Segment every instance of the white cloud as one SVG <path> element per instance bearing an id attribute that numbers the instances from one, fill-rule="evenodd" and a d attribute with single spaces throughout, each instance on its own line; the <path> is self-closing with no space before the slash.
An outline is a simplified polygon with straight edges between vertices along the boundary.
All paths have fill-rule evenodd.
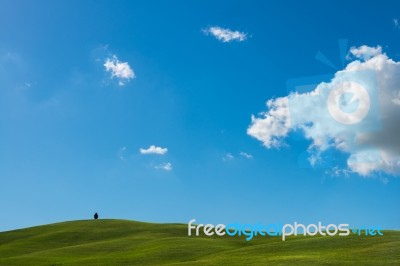
<path id="1" fill-rule="evenodd" d="M 251 118 L 252 122 L 252 126 L 248 128 L 247 133 L 257 139 L 263 142 L 264 146 L 268 148 L 274 147 L 278 147 L 282 145 L 281 138 L 287 135 L 289 131 L 290 127 L 290 121 L 288 105 L 288 99 L 285 97 L 272 100 L 268 100 L 266 104 L 269 110 L 266 114 L 265 112 L 259 114 L 261 118 L 257 118 L 253 114 Z"/>
<path id="2" fill-rule="evenodd" d="M 396 96 L 396 93 L 394 93 L 392 101 L 395 105 L 399 105 L 400 107 L 400 89 L 397 94 Z"/>
<path id="3" fill-rule="evenodd" d="M 347 178 L 351 172 L 350 170 L 346 169 L 342 169 L 337 166 L 334 167 L 326 171 L 325 170 L 325 174 L 330 175 L 332 177 L 345 177 Z"/>
<path id="4" fill-rule="evenodd" d="M 393 19 L 393 24 L 395 28 L 396 29 L 400 29 L 400 23 L 398 19 L 396 18 Z"/>
<path id="5" fill-rule="evenodd" d="M 252 155 L 245 152 L 240 152 L 240 155 L 245 158 L 250 159 L 254 157 Z"/>
<path id="6" fill-rule="evenodd" d="M 159 169 L 167 171 L 172 171 L 173 167 L 172 169 L 172 164 L 169 162 L 165 162 L 167 163 L 163 163 L 154 167 L 155 169 Z"/>
<path id="7" fill-rule="evenodd" d="M 350 53 L 356 57 L 364 60 L 367 60 L 377 55 L 382 54 L 382 48 L 379 46 L 375 47 L 371 47 L 364 45 L 363 46 L 357 47 L 353 47 L 350 49 Z"/>
<path id="8" fill-rule="evenodd" d="M 143 154 L 152 154 L 163 155 L 167 153 L 168 151 L 168 149 L 167 148 L 157 147 L 155 145 L 151 145 L 148 149 L 140 148 L 140 153 Z"/>
<path id="9" fill-rule="evenodd" d="M 105 67 L 105 71 L 111 73 L 111 78 L 116 78 L 118 81 L 118 85 L 121 86 L 125 85 L 125 82 L 127 82 L 136 77 L 133 70 L 128 63 L 129 62 L 120 62 L 116 55 L 113 55 L 105 60 L 105 62 L 103 66 Z"/>
<path id="10" fill-rule="evenodd" d="M 309 148 L 310 156 L 309 161 L 314 164 L 320 159 L 319 155 L 328 149 L 336 149 L 348 155 L 346 171 L 351 171 L 363 176 L 368 176 L 380 172 L 396 175 L 400 175 L 400 143 L 398 139 L 400 132 L 400 62 L 396 62 L 383 53 L 381 47 L 375 47 L 361 46 L 350 50 L 355 59 L 347 65 L 345 69 L 337 72 L 330 82 L 318 84 L 313 91 L 306 93 L 291 92 L 288 96 L 267 100 L 267 111 L 252 117 L 247 133 L 263 143 L 266 148 L 278 148 L 285 144 L 284 139 L 290 132 L 297 131 L 302 132 L 305 138 L 311 140 L 311 144 Z M 339 88 L 345 87 L 350 91 L 359 85 L 366 90 L 369 103 L 364 110 L 368 114 L 359 122 L 341 123 L 334 119 L 337 114 L 327 107 L 332 105 L 330 95 Z M 365 102 L 365 98 L 343 94 L 335 99 L 340 109 L 350 117 Z"/>
<path id="11" fill-rule="evenodd" d="M 241 42 L 246 40 L 247 38 L 247 33 L 242 32 L 238 31 L 233 31 L 229 29 L 219 27 L 215 26 L 213 26 L 203 30 L 203 31 L 206 35 L 210 34 L 220 41 L 225 42 L 237 41 Z"/>
<path id="12" fill-rule="evenodd" d="M 227 153 L 223 156 L 222 160 L 225 161 L 229 161 L 234 159 L 234 157 L 231 153 Z"/>

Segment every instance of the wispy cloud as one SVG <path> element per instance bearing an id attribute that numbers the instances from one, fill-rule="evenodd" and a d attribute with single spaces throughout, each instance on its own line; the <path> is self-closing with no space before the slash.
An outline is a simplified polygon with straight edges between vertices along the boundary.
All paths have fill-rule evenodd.
<path id="1" fill-rule="evenodd" d="M 400 29 L 400 21 L 396 18 L 395 18 L 391 21 L 393 21 L 394 28 L 396 29 Z"/>
<path id="2" fill-rule="evenodd" d="M 111 78 L 116 78 L 118 81 L 118 85 L 121 86 L 125 85 L 126 82 L 128 82 L 136 77 L 134 72 L 130 65 L 126 62 L 121 62 L 116 55 L 112 55 L 111 57 L 106 58 L 104 65 L 105 71 L 110 73 L 111 74 Z"/>
<path id="3" fill-rule="evenodd" d="M 118 156 L 120 160 L 124 161 L 126 158 L 125 156 L 127 151 L 127 147 L 123 146 L 125 147 L 121 147 L 118 152 Z"/>
<path id="4" fill-rule="evenodd" d="M 229 29 L 216 26 L 213 26 L 206 29 L 203 29 L 203 32 L 207 35 L 211 35 L 213 36 L 220 41 L 225 42 L 237 41 L 241 42 L 246 40 L 247 38 L 247 33 L 242 32 L 238 31 L 233 31 Z"/>
<path id="5" fill-rule="evenodd" d="M 167 153 L 168 151 L 168 149 L 166 148 L 158 147 L 154 145 L 151 145 L 150 147 L 146 149 L 144 148 L 140 148 L 140 153 L 143 154 L 152 154 L 163 155 Z"/>
<path id="6" fill-rule="evenodd" d="M 234 159 L 234 157 L 231 153 L 227 153 L 223 156 L 222 160 L 225 161 L 230 161 Z"/>
<path id="7" fill-rule="evenodd" d="M 173 168 L 171 163 L 169 162 L 165 162 L 167 163 L 163 163 L 155 166 L 154 168 L 156 169 L 160 169 L 166 171 L 172 171 Z"/>
<path id="8" fill-rule="evenodd" d="M 250 159 L 254 157 L 252 155 L 245 152 L 240 152 L 240 155 L 245 158 Z"/>

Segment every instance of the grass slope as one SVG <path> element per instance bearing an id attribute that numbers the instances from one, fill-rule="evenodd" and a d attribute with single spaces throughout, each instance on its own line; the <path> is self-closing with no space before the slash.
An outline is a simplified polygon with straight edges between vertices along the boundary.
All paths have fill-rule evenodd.
<path id="1" fill-rule="evenodd" d="M 155 224 L 121 220 L 85 220 L 59 223 L 0 233 L 0 265 L 157 265 L 161 264 L 176 265 L 328 265 L 400 265 L 400 231 L 385 231 L 383 237 L 360 237 L 356 236 L 340 237 L 305 237 L 301 236 L 291 237 L 283 243 L 279 237 L 256 237 L 250 242 L 241 237 L 187 237 L 187 224 Z"/>

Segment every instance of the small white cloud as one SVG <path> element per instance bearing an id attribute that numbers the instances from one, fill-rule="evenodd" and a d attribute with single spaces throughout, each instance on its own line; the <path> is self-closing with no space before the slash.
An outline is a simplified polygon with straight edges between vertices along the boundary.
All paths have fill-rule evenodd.
<path id="1" fill-rule="evenodd" d="M 381 46 L 374 47 L 370 47 L 365 45 L 358 47 L 352 47 L 349 52 L 357 58 L 360 58 L 364 60 L 367 60 L 377 55 L 382 54 L 382 50 Z"/>
<path id="2" fill-rule="evenodd" d="M 157 147 L 155 145 L 151 145 L 148 149 L 140 148 L 140 153 L 143 154 L 152 154 L 163 155 L 167 153 L 168 151 L 168 149 L 167 148 Z"/>
<path id="3" fill-rule="evenodd" d="M 222 160 L 225 161 L 229 161 L 234 159 L 234 157 L 231 153 L 227 153 L 223 156 Z"/>
<path id="4" fill-rule="evenodd" d="M 223 28 L 217 26 L 213 26 L 203 30 L 203 32 L 207 35 L 211 34 L 213 36 L 220 41 L 225 42 L 237 41 L 241 42 L 246 40 L 247 38 L 247 33 L 242 32 L 238 31 L 233 31 L 229 29 Z"/>
<path id="5" fill-rule="evenodd" d="M 172 169 L 172 164 L 169 162 L 165 162 L 167 163 L 163 163 L 159 165 L 157 165 L 153 168 L 158 169 L 159 169 L 167 171 L 172 171 L 173 167 Z"/>
<path id="6" fill-rule="evenodd" d="M 291 123 L 290 122 L 288 102 L 288 98 L 284 97 L 268 100 L 266 104 L 269 110 L 268 112 L 263 112 L 259 114 L 260 118 L 253 115 L 251 117 L 251 121 L 252 125 L 248 128 L 247 133 L 251 136 L 261 141 L 266 148 L 276 148 L 283 145 L 282 139 L 289 133 Z"/>
<path id="7" fill-rule="evenodd" d="M 392 103 L 394 103 L 396 105 L 400 105 L 400 90 L 396 93 L 394 93 L 394 97 L 392 99 Z"/>
<path id="8" fill-rule="evenodd" d="M 316 166 L 316 164 L 322 160 L 321 155 L 322 154 L 318 151 L 317 151 L 313 153 L 310 153 L 310 155 L 308 159 L 309 162 L 312 167 Z"/>
<path id="9" fill-rule="evenodd" d="M 331 169 L 325 171 L 326 176 L 327 175 L 330 175 L 332 177 L 343 177 L 348 178 L 351 172 L 351 171 L 347 169 L 343 169 L 337 166 L 336 166 Z"/>
<path id="10" fill-rule="evenodd" d="M 252 155 L 245 152 L 240 152 L 240 155 L 245 158 L 250 159 L 254 157 Z"/>
<path id="11" fill-rule="evenodd" d="M 392 99 L 392 102 L 396 105 L 400 105 L 400 98 L 396 98 Z"/>
<path id="12" fill-rule="evenodd" d="M 105 70 L 106 72 L 110 72 L 111 74 L 111 78 L 117 78 L 118 80 L 118 85 L 121 86 L 125 85 L 125 82 L 127 82 L 136 77 L 134 72 L 133 70 L 128 63 L 129 62 L 120 62 L 116 55 L 113 55 L 113 56 L 106 59 L 104 64 Z"/>
<path id="13" fill-rule="evenodd" d="M 395 28 L 396 29 L 400 29 L 400 23 L 398 19 L 396 18 L 393 19 L 393 24 Z"/>

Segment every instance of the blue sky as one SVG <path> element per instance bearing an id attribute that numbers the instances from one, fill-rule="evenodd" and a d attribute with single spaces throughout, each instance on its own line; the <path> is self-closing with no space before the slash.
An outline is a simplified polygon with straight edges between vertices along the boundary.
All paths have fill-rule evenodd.
<path id="1" fill-rule="evenodd" d="M 203 223 L 261 222 L 348 223 L 355 226 L 378 225 L 387 228 L 400 228 L 400 182 L 398 172 L 378 171 L 365 176 L 345 168 L 336 175 L 331 173 L 332 167 L 344 167 L 348 154 L 334 149 L 323 153 L 324 161 L 333 161 L 328 168 L 299 163 L 312 141 L 299 132 L 290 132 L 280 147 L 268 148 L 247 133 L 253 115 L 267 111 L 266 100 L 288 96 L 287 80 L 322 75 L 332 76 L 342 68 L 338 39 L 348 39 L 348 48 L 362 46 L 379 47 L 396 63 L 400 58 L 400 29 L 396 19 L 400 19 L 399 6 L 393 2 L 360 5 L 357 1 L 314 2 L 214 1 L 188 2 L 184 1 L 0 1 L 0 230 L 4 230 L 74 219 L 90 219 L 96 210 L 102 218 L 117 218 L 156 222 L 188 222 L 192 217 Z M 242 40 L 219 41 L 210 30 L 212 26 L 246 35 Z M 336 66 L 336 70 L 314 58 L 319 50 Z M 104 68 L 108 58 L 117 72 Z M 123 69 L 131 72 L 119 72 L 123 63 L 127 63 Z M 394 118 L 394 125 L 398 125 L 400 119 Z"/>

